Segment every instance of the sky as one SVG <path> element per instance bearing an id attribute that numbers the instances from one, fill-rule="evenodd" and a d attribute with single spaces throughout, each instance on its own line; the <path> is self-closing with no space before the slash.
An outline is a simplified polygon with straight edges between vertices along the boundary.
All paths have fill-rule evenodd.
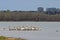
<path id="1" fill-rule="evenodd" d="M 0 10 L 8 10 L 6 9 L 11 10 L 19 10 L 26 11 L 33 10 L 37 10 L 38 7 L 42 7 L 46 9 L 47 8 L 53 7 L 60 8 L 60 0 L 0 0 Z"/>

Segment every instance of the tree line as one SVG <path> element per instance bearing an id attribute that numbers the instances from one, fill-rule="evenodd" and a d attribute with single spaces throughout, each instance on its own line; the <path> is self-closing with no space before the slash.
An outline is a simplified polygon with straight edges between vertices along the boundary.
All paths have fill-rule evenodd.
<path id="1" fill-rule="evenodd" d="M 8 11 L 0 11 L 0 21 L 60 21 L 60 14 L 52 15 L 45 14 L 45 12 L 32 11 L 12 11 L 6 10 Z"/>

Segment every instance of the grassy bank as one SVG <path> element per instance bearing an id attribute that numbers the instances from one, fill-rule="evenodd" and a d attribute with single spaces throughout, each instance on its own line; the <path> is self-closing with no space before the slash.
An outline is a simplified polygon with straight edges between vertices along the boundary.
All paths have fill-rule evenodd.
<path id="1" fill-rule="evenodd" d="M 0 40 L 25 40 L 27 39 L 20 38 L 16 38 L 10 37 L 0 36 Z"/>

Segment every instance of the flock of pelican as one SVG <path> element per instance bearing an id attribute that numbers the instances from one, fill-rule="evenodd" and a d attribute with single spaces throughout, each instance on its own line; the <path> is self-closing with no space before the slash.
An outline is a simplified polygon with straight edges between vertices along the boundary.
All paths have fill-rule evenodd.
<path id="1" fill-rule="evenodd" d="M 4 30 L 15 31 L 37 31 L 41 29 L 39 27 L 31 26 L 15 26 L 13 27 L 4 28 L 0 29 L 0 30 Z"/>

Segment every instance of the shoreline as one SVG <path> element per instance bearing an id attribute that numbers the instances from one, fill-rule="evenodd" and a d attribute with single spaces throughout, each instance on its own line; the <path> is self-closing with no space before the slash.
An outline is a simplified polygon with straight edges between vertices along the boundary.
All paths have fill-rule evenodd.
<path id="1" fill-rule="evenodd" d="M 0 36 L 0 40 L 26 40 L 28 39 L 20 38 L 16 38 L 12 37 Z"/>
<path id="2" fill-rule="evenodd" d="M 60 22 L 60 21 L 0 21 L 1 22 Z"/>

